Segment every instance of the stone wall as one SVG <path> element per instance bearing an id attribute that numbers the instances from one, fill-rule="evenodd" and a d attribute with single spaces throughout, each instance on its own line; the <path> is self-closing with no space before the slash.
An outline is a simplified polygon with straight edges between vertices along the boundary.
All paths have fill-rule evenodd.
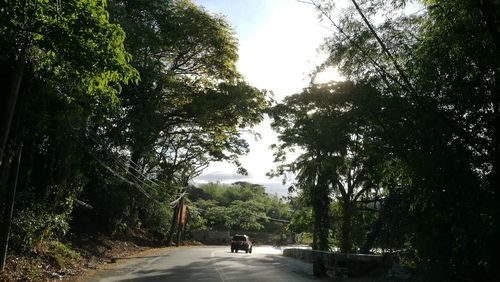
<path id="1" fill-rule="evenodd" d="M 211 230 L 192 230 L 189 235 L 189 238 L 204 244 L 213 245 L 225 245 L 230 243 L 232 236 L 236 234 L 247 235 L 249 236 L 254 245 L 264 245 L 273 244 L 280 238 L 280 234 L 275 234 L 264 232 L 250 232 L 246 231 L 236 232 L 223 231 Z"/>
<path id="2" fill-rule="evenodd" d="M 307 249 L 302 249 L 290 248 L 283 251 L 283 256 L 291 257 L 315 264 L 314 265 L 314 273 L 318 276 L 322 276 L 326 274 L 330 276 L 342 278 L 347 277 L 357 277 L 369 275 L 376 272 L 384 271 L 391 266 L 390 260 L 382 255 L 347 254 L 322 251 L 315 251 Z"/>
<path id="3" fill-rule="evenodd" d="M 192 237 L 195 240 L 205 244 L 222 245 L 229 244 L 230 240 L 230 238 L 229 231 L 220 231 L 198 230 L 194 230 L 190 232 Z"/>

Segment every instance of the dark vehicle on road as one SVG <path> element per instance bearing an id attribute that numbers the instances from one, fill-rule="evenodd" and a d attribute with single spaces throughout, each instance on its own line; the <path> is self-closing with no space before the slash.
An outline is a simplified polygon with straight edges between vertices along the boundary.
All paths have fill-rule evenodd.
<path id="1" fill-rule="evenodd" d="M 231 241 L 231 252 L 238 252 L 238 250 L 245 250 L 246 253 L 252 253 L 252 243 L 247 235 L 234 235 Z"/>

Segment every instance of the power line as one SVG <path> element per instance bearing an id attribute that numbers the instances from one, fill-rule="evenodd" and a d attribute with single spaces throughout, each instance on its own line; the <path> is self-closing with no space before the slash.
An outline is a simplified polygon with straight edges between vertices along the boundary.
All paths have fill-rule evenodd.
<path id="1" fill-rule="evenodd" d="M 187 195 L 187 192 L 183 191 L 185 192 L 181 193 L 177 199 L 171 202 L 170 201 L 170 206 L 173 207 L 177 205 L 179 201 L 183 198 L 186 193 Z"/>
<path id="2" fill-rule="evenodd" d="M 112 157 L 118 165 L 119 164 L 123 169 L 127 171 L 138 181 L 145 185 L 147 185 L 143 179 L 147 180 L 153 184 L 159 186 L 162 184 L 167 185 L 166 183 L 162 181 L 156 182 L 150 179 L 136 168 L 137 164 L 131 160 L 125 160 L 123 159 L 119 160 L 113 155 L 111 155 L 111 159 Z M 94 136 L 89 132 L 86 133 L 88 133 L 88 137 L 92 139 L 97 145 L 103 146 L 103 142 L 100 141 Z M 132 165 L 128 166 L 123 162 L 128 161 L 133 164 Z M 135 173 L 139 175 L 139 176 L 134 175 L 131 170 L 127 170 L 127 168 L 131 168 Z M 123 158 L 120 154 L 118 158 Z M 141 176 L 142 178 L 138 177 Z"/>
<path id="3" fill-rule="evenodd" d="M 125 158 L 121 155 L 116 156 L 111 153 L 111 158 L 114 162 L 116 164 L 127 172 L 136 182 L 132 181 L 131 181 L 107 165 L 99 158 L 94 154 L 90 148 L 81 142 L 72 134 L 72 136 L 81 146 L 85 148 L 92 158 L 94 158 L 98 163 L 115 176 L 125 182 L 135 187 L 143 194 L 149 199 L 154 201 L 160 205 L 160 202 L 152 198 L 147 191 L 145 191 L 143 187 L 137 183 L 138 182 L 146 186 L 150 186 L 144 180 L 148 181 L 154 185 L 159 186 L 163 185 L 168 186 L 166 182 L 160 180 L 154 181 L 150 179 L 144 174 L 137 169 L 138 164 L 133 161 L 129 159 L 123 159 Z M 96 145 L 104 148 L 106 143 L 97 136 L 93 136 L 91 132 L 87 131 L 87 135 Z M 178 203 L 187 192 L 183 192 L 183 193 L 179 195 L 177 199 L 169 203 L 172 207 L 178 204 Z M 132 165 L 127 166 L 124 162 L 129 161 Z M 131 167 L 131 170 L 127 169 Z"/>
<path id="4" fill-rule="evenodd" d="M 137 188 L 144 196 L 158 204 L 162 204 L 161 203 L 155 199 L 145 191 L 143 187 L 135 182 L 133 182 L 129 180 L 117 172 L 107 165 L 93 153 L 92 152 L 88 147 L 81 142 L 73 135 L 72 136 L 77 142 L 79 144 L 85 149 L 86 149 L 90 156 L 94 159 L 103 167 L 110 172 L 115 176 L 125 182 Z"/>

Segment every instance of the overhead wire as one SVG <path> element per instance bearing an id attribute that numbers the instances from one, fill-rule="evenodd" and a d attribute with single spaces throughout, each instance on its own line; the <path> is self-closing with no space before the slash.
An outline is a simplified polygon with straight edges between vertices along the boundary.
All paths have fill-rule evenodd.
<path id="1" fill-rule="evenodd" d="M 134 162 L 133 161 L 128 159 L 124 159 L 124 157 L 120 155 L 118 155 L 119 160 L 116 156 L 112 155 L 111 154 L 111 158 L 113 158 L 117 164 L 118 164 L 125 170 L 133 177 L 144 185 L 149 185 L 145 183 L 145 179 L 146 180 L 155 185 L 159 186 L 163 185 L 167 186 L 168 184 L 160 180 L 154 181 L 149 178 L 143 173 L 139 171 L 136 167 L 138 167 L 138 165 Z M 87 136 L 93 140 L 96 144 L 101 146 L 105 142 L 101 140 L 101 141 L 97 140 L 97 137 L 91 135 L 93 134 L 87 131 L 88 135 Z M 133 165 L 126 165 L 125 162 L 129 162 Z M 136 173 L 138 175 L 135 175 L 132 171 Z"/>
<path id="2" fill-rule="evenodd" d="M 126 158 L 121 154 L 116 155 L 111 153 L 109 156 L 114 162 L 114 163 L 127 172 L 135 181 L 131 181 L 107 165 L 102 160 L 92 153 L 93 150 L 78 140 L 73 133 L 70 135 L 83 147 L 87 150 L 87 151 L 98 163 L 115 176 L 125 182 L 135 187 L 148 198 L 158 203 L 161 203 L 153 198 L 139 183 L 145 186 L 151 186 L 151 184 L 158 186 L 170 186 L 169 184 L 161 180 L 153 180 L 136 168 L 140 166 L 131 159 Z M 106 142 L 94 133 L 86 131 L 86 136 L 92 140 L 94 144 L 101 147 L 105 147 Z M 183 196 L 184 197 L 187 192 L 185 192 L 178 194 L 177 198 L 169 203 L 173 208 L 177 204 Z M 73 131 L 78 131 L 77 128 L 72 127 Z M 146 181 L 152 183 L 147 185 Z M 126 165 L 128 161 L 129 165 Z"/>
<path id="3" fill-rule="evenodd" d="M 178 198 L 173 201 L 169 203 L 171 207 L 173 207 L 177 206 L 178 202 L 188 193 L 185 191 L 183 192 L 180 194 L 179 194 Z"/>
<path id="4" fill-rule="evenodd" d="M 163 185 L 167 186 L 168 184 L 163 181 L 154 181 L 150 179 L 145 175 L 134 167 L 138 165 L 131 160 L 124 160 L 122 156 L 119 155 L 120 160 L 113 156 L 112 157 L 116 163 L 123 169 L 129 172 L 128 168 L 132 168 L 137 174 L 147 180 L 153 184 L 158 186 Z M 143 192 L 144 195 L 150 199 L 154 200 L 157 203 L 161 203 L 151 197 L 144 188 L 139 185 L 138 184 L 127 179 L 123 176 L 106 165 L 96 156 L 92 154 L 90 149 L 86 146 L 77 140 L 82 146 L 84 146 L 91 156 L 95 159 L 104 167 L 114 175 L 121 179 L 127 183 L 136 187 Z M 184 191 L 174 200 L 168 204 L 173 207 L 177 205 L 181 198 L 185 196 L 188 193 Z M 103 146 L 104 141 L 97 140 L 98 137 L 92 136 L 92 133 L 88 132 L 87 136 L 97 145 Z M 150 186 L 141 179 L 136 175 L 129 173 L 134 179 L 146 186 Z M 129 162 L 134 165 L 129 166 L 125 165 L 125 161 Z"/>
<path id="5" fill-rule="evenodd" d="M 117 163 L 121 165 L 123 169 L 129 172 L 142 183 L 145 185 L 148 185 L 143 181 L 148 181 L 153 184 L 158 186 L 162 185 L 166 186 L 169 186 L 169 184 L 161 180 L 156 180 L 154 181 L 146 176 L 143 172 L 140 171 L 136 168 L 140 166 L 132 160 L 127 158 L 125 158 L 125 156 L 119 154 L 118 156 L 113 155 L 111 156 Z M 89 137 L 98 145 L 102 146 L 105 142 L 99 137 L 94 134 L 94 137 L 91 132 L 87 132 Z M 139 175 L 140 176 L 133 175 L 133 174 L 130 170 L 130 169 L 134 171 L 135 173 Z M 132 165 L 126 165 L 127 162 L 131 164 Z M 119 160 L 115 159 L 117 158 L 121 159 Z M 101 140 L 96 140 L 99 139 Z"/>
<path id="6" fill-rule="evenodd" d="M 162 203 L 154 199 L 147 191 L 146 192 L 142 186 L 135 182 L 131 181 L 114 170 L 106 164 L 99 158 L 84 144 L 73 135 L 71 136 L 76 140 L 78 144 L 84 148 L 91 157 L 112 174 L 121 180 L 130 185 L 137 188 L 141 193 L 149 199 L 159 204 L 161 204 Z"/>

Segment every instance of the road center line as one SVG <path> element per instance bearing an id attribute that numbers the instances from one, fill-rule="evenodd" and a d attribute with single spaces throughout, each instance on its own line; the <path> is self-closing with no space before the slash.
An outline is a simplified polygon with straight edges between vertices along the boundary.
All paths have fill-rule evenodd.
<path id="1" fill-rule="evenodd" d="M 212 251 L 210 255 L 210 257 L 215 258 L 214 265 L 214 269 L 215 267 L 216 272 L 220 278 L 222 282 L 224 282 L 226 281 L 223 273 L 221 269 L 220 270 L 217 264 L 217 261 L 215 257 L 215 253 L 218 251 Z"/>

